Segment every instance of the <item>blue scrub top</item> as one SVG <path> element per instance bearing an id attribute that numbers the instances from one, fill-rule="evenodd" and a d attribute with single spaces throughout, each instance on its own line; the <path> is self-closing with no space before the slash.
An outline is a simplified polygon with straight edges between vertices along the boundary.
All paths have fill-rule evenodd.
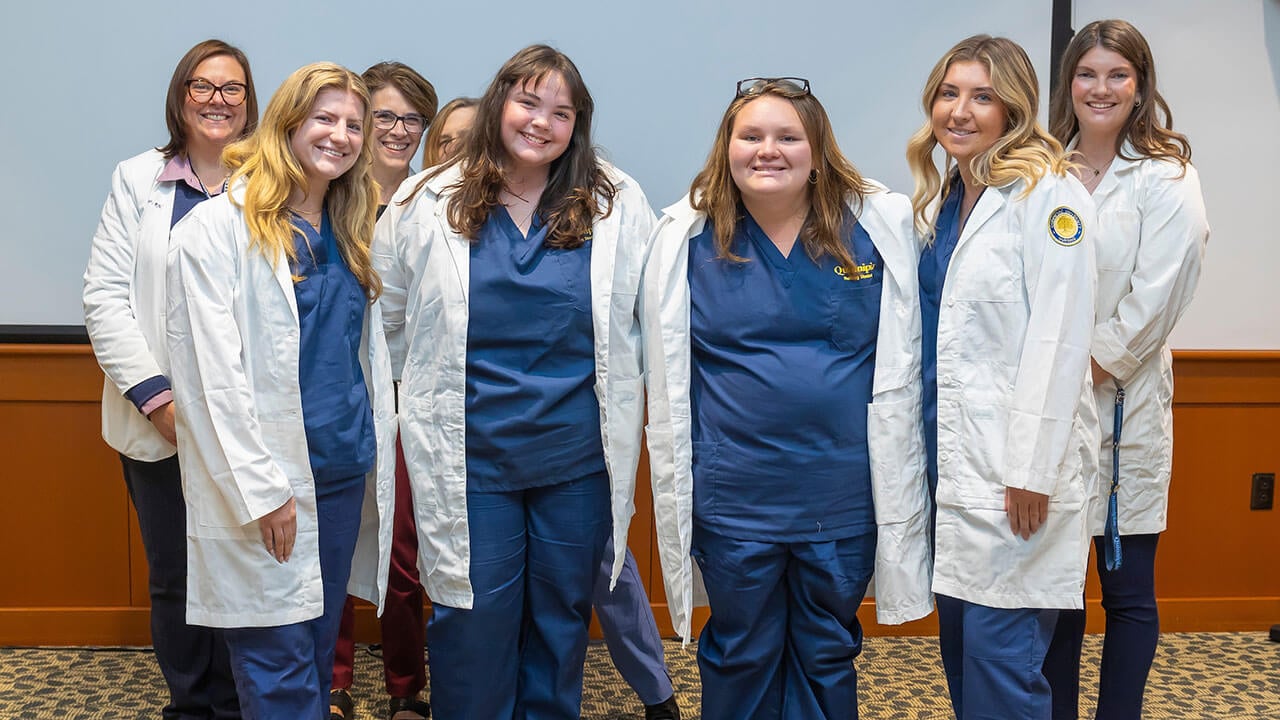
<path id="1" fill-rule="evenodd" d="M 937 376 L 937 337 L 942 293 L 950 261 L 958 240 L 961 228 L 960 211 L 964 190 L 959 177 L 955 176 L 938 215 L 934 240 L 923 249 L 919 262 L 918 276 L 921 297 L 923 348 L 922 358 L 923 370 L 923 409 L 927 457 L 927 472 L 931 493 L 935 493 L 938 481 L 937 445 L 937 411 L 938 405 Z"/>
<path id="2" fill-rule="evenodd" d="M 502 206 L 491 213 L 471 247 L 466 373 L 466 464 L 469 492 L 505 492 L 562 483 L 605 472 L 595 381 L 594 333 L 592 323 L 590 273 L 591 242 L 569 251 L 545 246 L 547 227 L 536 217 L 526 238 Z"/>
<path id="3" fill-rule="evenodd" d="M 294 283 L 300 325 L 299 376 L 303 416 L 312 470 L 318 490 L 336 491 L 335 483 L 363 483 L 363 476 L 374 467 L 376 445 L 371 407 L 359 357 L 361 337 L 368 298 L 341 255 L 326 211 L 318 232 L 297 215 L 292 222 L 304 235 L 294 235 L 297 258 L 290 270 L 302 279 Z"/>
<path id="4" fill-rule="evenodd" d="M 690 242 L 689 279 L 691 297 L 694 514 L 699 523 L 727 537 L 773 542 L 822 541 L 854 536 L 875 527 L 867 446 L 867 406 L 871 398 L 882 283 L 882 260 L 864 229 L 850 220 L 847 241 L 858 268 L 848 273 L 832 257 L 810 258 L 799 241 L 785 258 L 745 210 L 731 249 L 747 262 L 731 262 L 718 257 L 711 223 Z"/>

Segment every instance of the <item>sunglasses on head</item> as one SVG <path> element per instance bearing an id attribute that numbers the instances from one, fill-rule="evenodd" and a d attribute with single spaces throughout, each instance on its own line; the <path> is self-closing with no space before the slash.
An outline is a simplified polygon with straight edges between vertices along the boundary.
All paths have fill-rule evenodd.
<path id="1" fill-rule="evenodd" d="M 801 97 L 810 94 L 810 87 L 808 79 L 793 77 L 774 77 L 768 78 L 754 77 L 741 80 L 737 82 L 736 93 L 738 97 L 751 97 L 759 95 L 767 91 L 773 91 L 785 97 L 792 98 Z"/>

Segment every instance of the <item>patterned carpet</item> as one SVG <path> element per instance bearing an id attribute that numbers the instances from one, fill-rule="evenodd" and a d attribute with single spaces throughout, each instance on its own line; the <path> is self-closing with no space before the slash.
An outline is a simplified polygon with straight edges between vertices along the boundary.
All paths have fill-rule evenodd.
<path id="1" fill-rule="evenodd" d="M 164 684 L 148 649 L 0 648 L 0 720 L 111 720 L 156 718 L 165 696 Z M 1265 632 L 1213 634 L 1164 634 L 1149 685 L 1144 717 L 1153 720 L 1272 720 L 1280 718 L 1280 644 L 1268 642 Z M 950 711 L 934 638 L 871 637 L 859 662 L 861 717 L 868 720 L 926 720 L 950 718 Z M 602 644 L 596 643 L 589 648 L 582 717 L 586 720 L 630 720 L 644 717 L 638 701 L 615 671 Z M 366 720 L 381 718 L 386 703 L 380 692 L 380 660 L 362 646 L 357 655 L 356 683 L 357 717 Z M 668 659 L 685 719 L 698 718 L 699 685 L 693 645 L 685 651 L 675 642 L 667 642 Z M 1081 717 L 1091 717 L 1101 636 L 1088 636 L 1084 647 L 1087 664 L 1083 682 Z"/>

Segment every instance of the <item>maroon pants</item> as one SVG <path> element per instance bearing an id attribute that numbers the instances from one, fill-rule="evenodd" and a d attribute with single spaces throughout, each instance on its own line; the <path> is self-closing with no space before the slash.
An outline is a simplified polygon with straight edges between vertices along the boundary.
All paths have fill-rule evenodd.
<path id="1" fill-rule="evenodd" d="M 411 491 L 402 447 L 397 439 L 392 552 L 384 611 L 380 621 L 386 690 L 391 697 L 413 697 L 426 685 L 424 652 L 425 630 L 423 611 L 424 593 L 419 581 L 417 566 L 417 538 Z M 354 653 L 354 624 L 353 599 L 348 596 L 343 612 L 335 654 L 332 684 L 333 689 L 349 689 L 352 684 Z"/>

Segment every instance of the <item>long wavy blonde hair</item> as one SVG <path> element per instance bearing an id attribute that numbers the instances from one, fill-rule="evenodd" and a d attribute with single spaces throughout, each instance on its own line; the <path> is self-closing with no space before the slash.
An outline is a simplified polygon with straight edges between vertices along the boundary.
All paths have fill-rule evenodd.
<path id="1" fill-rule="evenodd" d="M 293 190 L 308 188 L 307 178 L 291 148 L 291 137 L 308 117 L 319 94 L 331 88 L 356 95 L 365 107 L 362 125 L 365 141 L 352 168 L 329 184 L 325 204 L 342 257 L 372 301 L 381 293 L 381 282 L 371 265 L 370 250 L 379 192 L 371 174 L 373 153 L 368 138 L 372 126 L 369 93 L 360 76 L 334 63 L 314 63 L 296 70 L 284 81 L 269 102 L 257 131 L 249 138 L 226 147 L 222 162 L 233 169 L 232 186 L 243 178 L 246 184 L 242 203 L 252 245 L 274 264 L 284 255 L 292 265 L 297 260 L 294 237 L 303 235 L 292 221 L 287 201 Z"/>
<path id="2" fill-rule="evenodd" d="M 948 51 L 932 69 L 922 93 L 925 122 L 909 141 L 906 154 L 915 184 L 912 200 L 916 229 L 930 243 L 936 231 L 937 209 L 949 186 L 944 186 L 942 178 L 952 172 L 954 158 L 948 155 L 941 173 L 934 161 L 933 152 L 938 143 L 932 125 L 932 108 L 947 71 L 955 62 L 979 62 L 987 69 L 994 92 L 1003 104 L 1007 115 L 1005 132 L 989 148 L 971 159 L 969 169 L 977 182 L 987 186 L 1002 186 L 1018 180 L 1027 181 L 1023 196 L 1031 191 L 1047 171 L 1061 176 L 1069 168 L 1062 145 L 1040 125 L 1036 118 L 1038 103 L 1038 83 L 1035 71 L 1024 49 L 1009 38 L 975 35 L 963 40 Z"/>
<path id="3" fill-rule="evenodd" d="M 1113 19 L 1095 21 L 1087 25 L 1073 37 L 1062 57 L 1058 84 L 1050 98 L 1050 132 L 1065 144 L 1077 133 L 1079 125 L 1072 103 L 1071 88 L 1077 65 L 1089 50 L 1098 47 L 1118 53 L 1132 65 L 1136 73 L 1137 103 L 1117 136 L 1115 149 L 1117 154 L 1123 156 L 1125 140 L 1130 143 L 1140 156 L 1169 159 L 1185 167 L 1191 161 L 1191 148 L 1187 137 L 1173 130 L 1171 109 L 1157 88 L 1155 64 L 1151 49 L 1143 35 L 1131 24 L 1124 20 Z"/>
<path id="4" fill-rule="evenodd" d="M 846 269 L 853 269 L 855 262 L 845 242 L 847 202 L 855 207 L 855 220 L 864 198 L 873 188 L 839 149 L 828 116 L 820 102 L 810 93 L 798 96 L 777 81 L 770 81 L 758 93 L 736 97 L 726 109 L 705 165 L 692 182 L 690 190 L 693 207 L 706 214 L 713 224 L 718 257 L 735 262 L 745 261 L 731 250 L 732 241 L 743 218 L 741 192 L 732 178 L 728 153 L 736 119 L 746 105 L 764 96 L 773 96 L 790 103 L 799 117 L 810 144 L 812 166 L 816 173 L 809 188 L 809 209 L 798 237 L 807 254 L 814 260 L 828 254 Z"/>

